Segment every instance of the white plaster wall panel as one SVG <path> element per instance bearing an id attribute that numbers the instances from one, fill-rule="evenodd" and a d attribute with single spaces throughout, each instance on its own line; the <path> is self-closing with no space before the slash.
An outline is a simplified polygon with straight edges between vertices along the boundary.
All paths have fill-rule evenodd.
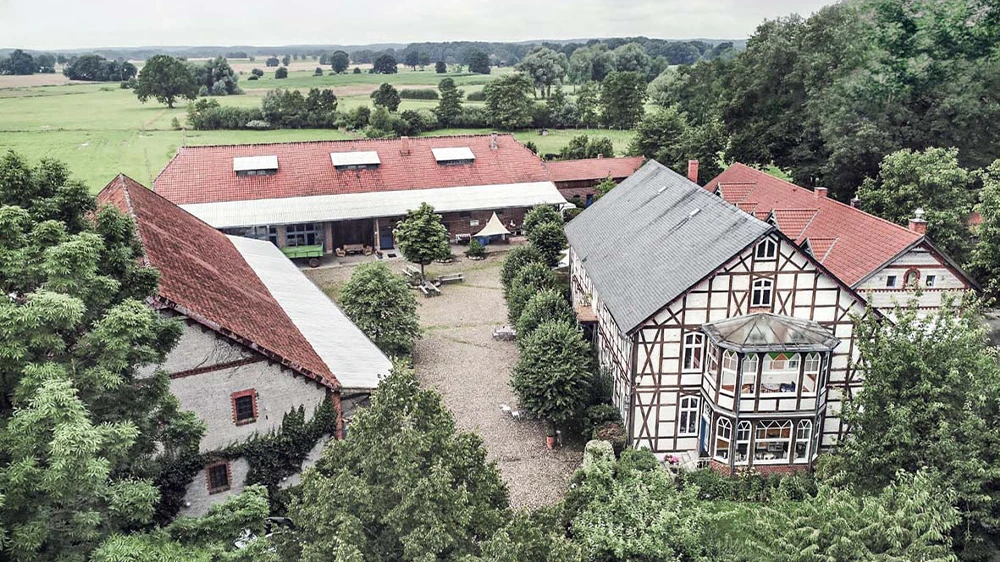
<path id="1" fill-rule="evenodd" d="M 276 429 L 281 425 L 284 414 L 301 405 L 305 407 L 307 419 L 326 396 L 326 390 L 315 383 L 265 361 L 227 368 L 221 370 L 173 379 L 171 383 L 171 390 L 180 401 L 182 409 L 192 411 L 206 423 L 207 430 L 200 447 L 202 452 L 220 449 L 232 443 L 242 441 L 257 433 L 263 434 Z M 237 426 L 233 420 L 231 394 L 252 388 L 257 391 L 258 418 L 255 422 Z"/>
<path id="2" fill-rule="evenodd" d="M 199 517 L 206 514 L 211 506 L 217 503 L 221 503 L 231 496 L 241 493 L 245 487 L 245 482 L 249 469 L 249 463 L 242 457 L 230 461 L 230 488 L 226 491 L 209 494 L 207 475 L 204 468 L 198 472 L 186 488 L 184 500 L 185 504 L 178 513 L 179 516 Z"/>

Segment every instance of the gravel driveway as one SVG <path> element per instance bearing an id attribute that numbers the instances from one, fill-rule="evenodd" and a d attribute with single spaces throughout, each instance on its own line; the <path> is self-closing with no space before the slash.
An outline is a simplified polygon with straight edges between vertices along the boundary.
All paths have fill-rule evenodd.
<path id="1" fill-rule="evenodd" d="M 439 391 L 455 417 L 458 428 L 478 433 L 483 439 L 491 460 L 496 460 L 510 492 L 511 505 L 516 508 L 535 508 L 557 502 L 563 496 L 569 477 L 582 460 L 582 451 L 575 446 L 548 450 L 545 445 L 545 429 L 542 421 L 527 419 L 516 420 L 501 411 L 501 404 L 518 410 L 517 402 L 509 383 L 510 373 L 519 356 L 514 342 L 500 342 L 492 340 L 492 329 L 506 323 L 506 309 L 499 280 L 499 269 L 502 256 L 492 256 L 484 261 L 470 261 L 463 258 L 457 263 L 427 266 L 427 276 L 431 277 L 443 273 L 464 272 L 465 283 L 442 286 L 442 296 L 431 298 L 418 297 L 420 320 L 425 332 L 416 349 L 414 357 L 418 378 L 426 385 Z M 325 289 L 337 286 L 350 276 L 351 267 L 334 267 L 310 272 L 308 277 Z M 406 264 L 399 260 L 393 260 L 388 263 L 397 272 Z"/>

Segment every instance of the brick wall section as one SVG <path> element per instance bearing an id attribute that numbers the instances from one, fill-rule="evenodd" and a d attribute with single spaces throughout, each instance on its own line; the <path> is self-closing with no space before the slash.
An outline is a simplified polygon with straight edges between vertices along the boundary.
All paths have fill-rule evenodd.
<path id="1" fill-rule="evenodd" d="M 489 221 L 494 211 L 471 211 L 467 213 L 442 213 L 442 220 L 453 239 L 457 234 L 465 234 L 472 235 L 480 231 Z M 529 209 L 525 208 L 509 208 L 496 211 L 499 219 L 509 229 L 509 225 L 512 219 L 519 229 L 523 223 L 525 215 Z M 473 220 L 478 220 L 479 224 L 475 226 L 470 225 Z"/>
<path id="2" fill-rule="evenodd" d="M 805 464 L 785 465 L 768 465 L 756 465 L 752 467 L 763 475 L 786 475 L 809 471 L 809 466 Z M 710 469 L 719 474 L 725 476 L 735 476 L 735 474 L 731 474 L 729 465 L 712 458 L 710 462 Z M 747 467 L 743 466 L 735 466 L 735 472 L 737 473 L 742 469 Z"/>

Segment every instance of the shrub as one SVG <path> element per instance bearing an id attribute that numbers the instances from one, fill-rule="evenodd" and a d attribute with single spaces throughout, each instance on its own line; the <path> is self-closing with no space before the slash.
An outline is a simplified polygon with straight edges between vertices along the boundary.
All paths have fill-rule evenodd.
<path id="1" fill-rule="evenodd" d="M 579 417 L 586 404 L 593 365 L 590 346 L 575 328 L 564 323 L 552 322 L 542 325 L 529 336 L 522 347 L 522 352 L 514 371 L 511 383 L 523 407 L 534 414 L 558 425 L 570 423 Z"/>
<path id="2" fill-rule="evenodd" d="M 468 249 L 465 251 L 465 255 L 470 258 L 477 259 L 483 259 L 486 255 L 486 249 L 484 245 L 480 243 L 477 238 L 473 237 L 470 241 Z"/>
<path id="3" fill-rule="evenodd" d="M 314 71 L 314 76 L 323 76 L 324 72 L 322 68 L 323 67 L 316 67 Z"/>
<path id="4" fill-rule="evenodd" d="M 250 129 L 261 130 L 265 130 L 270 128 L 270 123 L 264 120 L 251 120 L 246 123 L 245 128 Z"/>
<path id="5" fill-rule="evenodd" d="M 607 441 L 611 444 L 616 454 L 620 455 L 627 445 L 627 434 L 624 427 L 621 422 L 615 421 L 609 421 L 601 424 L 594 429 L 591 436 L 591 439 Z"/>
<path id="6" fill-rule="evenodd" d="M 533 229 L 538 225 L 548 222 L 562 224 L 562 217 L 556 209 L 550 205 L 539 205 L 534 207 L 526 214 L 522 228 L 524 232 L 530 239 Z"/>
<path id="7" fill-rule="evenodd" d="M 256 108 L 244 108 L 227 106 L 223 107 L 215 99 L 202 98 L 193 104 L 189 105 L 187 111 L 187 119 L 191 129 L 200 130 L 244 129 L 251 121 L 260 121 L 264 119 L 261 110 Z"/>
<path id="8" fill-rule="evenodd" d="M 171 128 L 174 130 L 179 130 L 181 129 L 181 125 L 178 118 L 176 116 L 172 118 L 171 123 Z"/>
<path id="9" fill-rule="evenodd" d="M 279 67 L 275 72 L 275 79 L 283 79 L 287 78 L 288 74 L 288 69 L 285 67 Z"/>
<path id="10" fill-rule="evenodd" d="M 547 289 L 557 289 L 558 281 L 553 271 L 546 264 L 536 262 L 524 266 L 514 279 L 507 293 L 507 300 L 510 323 L 515 324 L 519 320 L 529 299 L 537 293 Z"/>
<path id="11" fill-rule="evenodd" d="M 479 91 L 474 91 L 467 94 L 466 99 L 470 101 L 482 102 L 486 100 L 485 92 L 482 90 L 477 90 Z"/>
<path id="12" fill-rule="evenodd" d="M 222 81 L 218 81 L 213 84 L 211 91 L 211 96 L 224 96 L 228 94 L 227 87 L 226 83 Z"/>
<path id="13" fill-rule="evenodd" d="M 518 336 L 518 342 L 526 341 L 527 337 L 539 326 L 547 322 L 561 322 L 575 326 L 576 318 L 572 307 L 559 291 L 550 289 L 541 291 L 531 296 L 525 305 L 524 309 L 517 321 L 516 327 Z"/>
<path id="14" fill-rule="evenodd" d="M 209 96 L 209 90 L 207 86 L 203 85 L 199 88 L 198 92 L 198 96 L 201 97 L 205 97 Z"/>
<path id="15" fill-rule="evenodd" d="M 387 355 L 402 355 L 411 353 L 415 340 L 421 335 L 416 310 L 416 299 L 407 282 L 400 276 L 395 274 L 381 261 L 360 264 L 342 288 L 340 294 L 340 305 L 346 315 Z"/>
<path id="16" fill-rule="evenodd" d="M 251 74 L 254 76 L 261 77 L 264 75 L 264 71 L 258 68 L 255 68 L 251 70 Z"/>
<path id="17" fill-rule="evenodd" d="M 564 221 L 568 222 L 578 216 L 584 209 L 577 207 L 570 209 L 564 211 Z"/>
<path id="18" fill-rule="evenodd" d="M 537 249 L 529 245 L 517 246 L 509 251 L 501 267 L 500 278 L 505 295 L 509 293 L 513 282 L 523 268 L 529 264 L 534 263 L 543 263 L 543 258 Z"/>
<path id="19" fill-rule="evenodd" d="M 361 67 L 354 67 L 353 71 L 353 74 L 361 74 L 362 72 L 360 68 Z"/>
<path id="20" fill-rule="evenodd" d="M 355 130 L 359 130 L 368 126 L 371 115 L 371 109 L 367 106 L 359 106 L 349 112 L 348 115 L 347 124 L 348 128 Z"/>
<path id="21" fill-rule="evenodd" d="M 437 90 L 427 88 L 422 88 L 418 89 L 403 89 L 399 91 L 399 97 L 403 99 L 436 100 L 440 99 Z"/>
<path id="22" fill-rule="evenodd" d="M 256 75 L 251 75 L 246 79 L 249 81 L 255 81 L 259 79 L 260 78 Z"/>
<path id="23" fill-rule="evenodd" d="M 452 125 L 457 128 L 484 128 L 489 126 L 489 115 L 485 108 L 480 106 L 463 106 L 460 113 L 456 116 Z"/>
<path id="24" fill-rule="evenodd" d="M 556 266 L 560 260 L 563 251 L 567 245 L 567 240 L 561 218 L 559 222 L 547 222 L 535 225 L 528 237 L 532 245 L 539 250 L 545 262 L 551 267 Z"/>
<path id="25" fill-rule="evenodd" d="M 530 141 L 525 141 L 527 142 L 523 143 L 525 147 L 526 148 L 530 150 L 537 155 L 538 153 L 538 148 L 536 144 L 534 142 Z"/>

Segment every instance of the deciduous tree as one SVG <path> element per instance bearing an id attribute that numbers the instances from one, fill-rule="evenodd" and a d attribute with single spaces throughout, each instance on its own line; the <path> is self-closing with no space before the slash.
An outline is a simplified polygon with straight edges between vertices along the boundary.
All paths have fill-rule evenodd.
<path id="1" fill-rule="evenodd" d="M 435 72 L 439 74 L 448 72 L 447 71 L 447 66 L 445 62 L 443 61 L 437 61 L 435 64 Z"/>
<path id="2" fill-rule="evenodd" d="M 529 245 L 516 246 L 507 253 L 500 270 L 500 278 L 505 294 L 509 294 L 514 280 L 523 268 L 529 264 L 534 263 L 543 263 L 543 259 L 541 253 L 534 247 Z"/>
<path id="3" fill-rule="evenodd" d="M 393 273 L 384 263 L 376 261 L 359 265 L 341 289 L 338 300 L 346 315 L 386 354 L 392 356 L 408 355 L 412 352 L 414 344 L 420 333 L 416 300 L 406 281 L 400 276 Z"/>
<path id="4" fill-rule="evenodd" d="M 166 55 L 155 55 L 147 61 L 138 77 L 135 88 L 135 92 L 140 102 L 145 103 L 150 97 L 172 108 L 177 99 L 182 98 L 192 100 L 196 98 L 198 91 L 198 85 L 185 64 L 182 60 Z"/>
<path id="5" fill-rule="evenodd" d="M 526 304 L 516 325 L 519 344 L 528 340 L 529 336 L 541 325 L 547 322 L 561 322 L 571 325 L 575 325 L 576 317 L 572 307 L 563 295 L 557 290 L 548 289 L 531 296 Z"/>
<path id="6" fill-rule="evenodd" d="M 511 383 L 522 405 L 525 409 L 557 426 L 563 425 L 576 419 L 587 405 L 594 366 L 590 346 L 575 327 L 564 322 L 550 321 L 540 325 L 520 344 L 521 354 L 513 372 Z"/>
<path id="7" fill-rule="evenodd" d="M 556 223 L 561 225 L 563 222 L 561 215 L 552 205 L 537 205 L 526 213 L 522 228 L 523 232 L 530 238 L 535 228 L 540 225 L 546 223 Z"/>
<path id="8" fill-rule="evenodd" d="M 543 97 L 547 97 L 551 91 L 552 85 L 558 83 L 566 74 L 568 63 L 567 56 L 545 47 L 535 47 L 516 65 L 516 69 L 526 74 L 532 80 L 534 87 Z"/>
<path id="9" fill-rule="evenodd" d="M 558 281 L 550 266 L 542 262 L 532 262 L 523 266 L 514 277 L 506 294 L 508 309 L 508 318 L 511 324 L 516 324 L 530 298 L 539 292 L 548 289 L 558 289 Z"/>
<path id="10" fill-rule="evenodd" d="M 996 299 L 1000 296 L 1000 159 L 981 172 L 983 187 L 980 194 L 980 202 L 977 208 L 982 220 L 976 231 L 978 241 L 972 252 L 968 266 L 973 274 L 983 286 L 989 298 Z"/>
<path id="11" fill-rule="evenodd" d="M 532 229 L 528 237 L 531 245 L 538 249 L 543 258 L 544 262 L 551 267 L 555 267 L 558 263 L 562 253 L 565 249 L 567 245 L 567 240 L 561 219 L 559 222 L 550 221 L 539 224 Z"/>
<path id="12" fill-rule="evenodd" d="M 333 71 L 339 74 L 344 72 L 348 68 L 350 60 L 349 54 L 341 50 L 337 50 L 330 57 L 329 62 Z"/>
<path id="13" fill-rule="evenodd" d="M 524 128 L 531 123 L 532 100 L 529 96 L 533 90 L 532 82 L 520 72 L 490 81 L 483 89 L 486 100 L 486 107 L 492 123 L 496 127 L 508 130 Z"/>
<path id="14" fill-rule="evenodd" d="M 636 72 L 620 72 L 616 71 L 608 74 L 602 82 L 600 91 L 601 117 L 602 123 L 609 128 L 630 129 L 641 119 L 644 113 L 644 104 L 647 96 L 645 76 Z"/>
<path id="15" fill-rule="evenodd" d="M 384 107 L 394 113 L 398 108 L 401 102 L 399 92 L 391 85 L 387 83 L 383 83 L 376 91 L 371 94 L 373 102 L 376 107 Z"/>
<path id="16" fill-rule="evenodd" d="M 441 220 L 440 215 L 436 214 L 433 207 L 427 203 L 423 203 L 416 209 L 409 211 L 405 219 L 398 223 L 393 233 L 400 250 L 406 259 L 421 266 L 421 277 L 424 273 L 424 266 L 438 259 L 445 259 L 451 256 L 447 230 Z"/>
<path id="17" fill-rule="evenodd" d="M 480 50 L 474 50 L 468 54 L 467 62 L 469 72 L 480 74 L 490 74 L 490 63 L 488 54 Z"/>
<path id="18" fill-rule="evenodd" d="M 374 60 L 373 67 L 374 74 L 394 74 L 398 72 L 397 63 L 396 59 L 392 55 L 386 54 L 382 54 Z"/>
<path id="19" fill-rule="evenodd" d="M 449 78 L 445 78 L 439 83 L 438 88 L 440 95 L 440 101 L 434 111 L 434 113 L 442 127 L 449 127 L 453 125 L 462 112 L 462 99 L 464 92 L 456 87 L 453 79 Z"/>

